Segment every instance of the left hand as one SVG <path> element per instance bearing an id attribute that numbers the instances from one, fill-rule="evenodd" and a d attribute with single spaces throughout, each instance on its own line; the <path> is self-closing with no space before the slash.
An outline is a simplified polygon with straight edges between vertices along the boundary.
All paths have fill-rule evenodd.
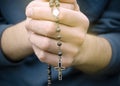
<path id="1" fill-rule="evenodd" d="M 57 49 L 58 51 L 56 36 L 56 26 L 55 19 L 51 12 L 51 8 L 49 6 L 47 1 L 45 0 L 35 0 L 31 2 L 26 9 L 27 20 L 26 21 L 26 27 L 29 33 L 29 39 L 33 48 L 35 53 L 40 60 L 41 61 L 50 64 L 54 66 L 57 66 L 58 60 Z M 68 0 L 67 1 L 66 3 L 61 2 L 66 0 L 61 0 L 60 13 L 59 17 L 60 23 L 61 32 L 60 33 L 62 36 L 62 40 L 61 38 L 62 44 L 62 46 L 61 47 L 63 52 L 62 63 L 64 67 L 68 67 L 74 65 L 73 62 L 74 61 L 79 57 L 81 49 L 82 44 L 83 44 L 86 37 L 87 30 L 89 25 L 89 22 L 87 18 L 82 12 L 78 11 L 79 8 L 77 7 L 76 9 L 77 4 L 77 2 L 75 6 L 75 0 L 71 0 L 69 1 L 74 1 L 74 4 L 69 2 Z"/>

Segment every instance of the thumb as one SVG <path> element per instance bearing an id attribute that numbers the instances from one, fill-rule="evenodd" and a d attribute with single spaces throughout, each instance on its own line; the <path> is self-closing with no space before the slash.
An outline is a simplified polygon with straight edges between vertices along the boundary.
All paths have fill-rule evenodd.
<path id="1" fill-rule="evenodd" d="M 60 2 L 65 3 L 75 3 L 77 1 L 75 0 L 59 0 Z M 44 1 L 49 2 L 51 0 L 35 0 L 38 1 Z"/>
<path id="2" fill-rule="evenodd" d="M 77 0 L 59 0 L 60 2 L 65 3 L 74 4 L 74 8 L 76 9 L 73 10 L 79 11 L 80 10 L 78 4 L 77 5 Z M 34 0 L 37 1 L 42 1 L 49 2 L 51 0 Z"/>
<path id="3" fill-rule="evenodd" d="M 75 0 L 59 0 L 60 2 L 67 3 L 75 3 L 77 1 Z"/>
<path id="4" fill-rule="evenodd" d="M 78 5 L 76 0 L 58 0 L 63 3 L 67 3 L 74 4 L 74 8 L 76 11 L 80 11 L 80 9 Z"/>
<path id="5" fill-rule="evenodd" d="M 79 11 L 80 11 L 80 9 L 77 3 L 77 0 L 58 0 L 63 3 L 67 3 L 74 4 L 74 10 Z M 48 1 L 49 1 L 50 0 L 48 0 Z"/>

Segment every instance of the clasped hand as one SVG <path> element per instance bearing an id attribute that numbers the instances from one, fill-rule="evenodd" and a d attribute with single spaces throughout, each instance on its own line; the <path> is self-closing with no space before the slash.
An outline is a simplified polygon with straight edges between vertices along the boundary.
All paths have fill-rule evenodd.
<path id="1" fill-rule="evenodd" d="M 57 26 L 55 21 L 56 21 L 54 17 L 51 12 L 51 7 L 50 9 L 48 0 L 34 0 L 27 6 L 26 11 L 26 15 L 27 17 L 25 26 L 28 32 L 29 36 L 29 40 L 31 43 L 31 45 L 36 55 L 39 59 L 41 61 L 50 64 L 54 66 L 57 66 L 58 61 L 58 57 L 57 52 L 58 51 L 56 35 L 56 26 Z M 60 0 L 61 4 L 59 10 L 60 8 L 60 16 L 59 14 L 60 26 L 61 30 L 60 34 L 62 35 L 62 40 L 61 38 L 62 44 L 61 49 L 62 47 L 63 55 L 62 60 L 63 66 L 68 67 L 75 65 L 76 60 L 78 60 L 82 50 L 81 47 L 84 43 L 86 36 L 87 31 L 89 24 L 89 22 L 87 18 L 83 13 L 79 11 L 79 8 L 75 0 Z M 82 61 L 80 59 L 80 61 L 76 61 L 78 62 Z"/>

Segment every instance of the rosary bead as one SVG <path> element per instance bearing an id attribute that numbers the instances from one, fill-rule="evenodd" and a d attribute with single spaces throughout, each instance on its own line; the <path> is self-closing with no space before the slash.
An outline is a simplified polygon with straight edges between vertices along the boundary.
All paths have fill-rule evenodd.
<path id="1" fill-rule="evenodd" d="M 57 41 L 57 45 L 60 46 L 63 44 L 59 41 L 58 43 Z"/>
<path id="2" fill-rule="evenodd" d="M 58 39 L 60 40 L 62 38 L 61 35 L 58 35 L 57 38 Z"/>
<path id="3" fill-rule="evenodd" d="M 61 31 L 60 27 L 57 27 L 56 30 L 56 32 L 60 32 Z"/>
<path id="4" fill-rule="evenodd" d="M 56 7 L 59 7 L 60 5 L 60 4 L 59 0 L 56 0 L 55 3 Z"/>
<path id="5" fill-rule="evenodd" d="M 62 51 L 59 51 L 58 54 L 58 56 L 62 56 L 63 52 L 62 54 Z"/>
<path id="6" fill-rule="evenodd" d="M 54 0 L 50 0 L 49 2 L 49 6 L 52 7 L 54 6 Z"/>
<path id="7" fill-rule="evenodd" d="M 51 67 L 48 63 L 48 86 L 51 86 L 51 82 L 52 78 L 51 73 Z"/>
<path id="8" fill-rule="evenodd" d="M 49 3 L 50 7 L 53 7 L 55 5 L 53 3 Z"/>

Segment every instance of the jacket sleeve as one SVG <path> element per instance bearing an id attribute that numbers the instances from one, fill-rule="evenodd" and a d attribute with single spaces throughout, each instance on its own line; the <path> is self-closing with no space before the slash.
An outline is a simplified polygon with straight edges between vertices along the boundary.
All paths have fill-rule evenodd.
<path id="1" fill-rule="evenodd" d="M 104 12 L 103 14 L 92 28 L 91 31 L 91 32 L 96 33 L 97 33 L 97 35 L 101 36 L 108 40 L 111 45 L 112 49 L 112 58 L 108 66 L 102 71 L 100 72 L 103 74 L 111 74 L 109 75 L 113 74 L 120 73 L 120 67 L 119 69 L 120 65 L 120 4 L 119 6 L 120 0 L 111 0 L 111 1 L 108 6 L 107 5 L 105 10 L 104 8 Z"/>

